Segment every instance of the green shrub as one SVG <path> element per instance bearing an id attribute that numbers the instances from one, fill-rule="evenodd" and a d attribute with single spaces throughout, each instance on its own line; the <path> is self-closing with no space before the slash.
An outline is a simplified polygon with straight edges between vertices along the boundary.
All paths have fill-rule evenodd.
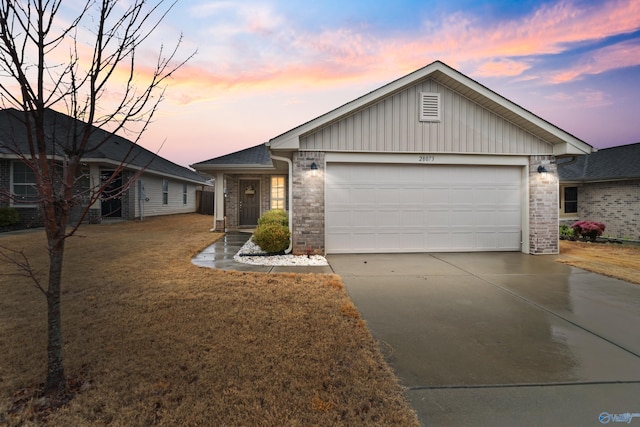
<path id="1" fill-rule="evenodd" d="M 263 250 L 268 253 L 277 253 L 283 251 L 289 247 L 290 232 L 288 227 L 276 222 L 272 222 L 270 223 L 265 223 L 258 225 L 253 234 L 253 241 Z"/>
<path id="2" fill-rule="evenodd" d="M 284 226 L 288 226 L 288 218 L 287 213 L 283 210 L 279 209 L 270 210 L 265 212 L 258 220 L 258 225 L 270 223 L 278 223 Z"/>
<path id="3" fill-rule="evenodd" d="M 2 207 L 0 210 L 0 226 L 10 226 L 15 225 L 20 221 L 19 215 L 17 209 L 9 207 Z"/>
<path id="4" fill-rule="evenodd" d="M 577 238 L 576 237 L 574 229 L 567 225 L 560 225 L 559 230 L 559 236 L 561 240 L 574 240 Z"/>

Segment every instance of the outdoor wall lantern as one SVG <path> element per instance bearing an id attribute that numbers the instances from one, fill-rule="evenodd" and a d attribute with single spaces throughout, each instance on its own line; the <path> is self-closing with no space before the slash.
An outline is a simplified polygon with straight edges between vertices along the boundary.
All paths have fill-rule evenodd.
<path id="1" fill-rule="evenodd" d="M 318 167 L 316 163 L 314 162 L 313 162 L 310 167 L 313 176 L 316 176 L 317 174 Z"/>
<path id="2" fill-rule="evenodd" d="M 547 172 L 546 168 L 542 165 L 539 165 L 537 169 L 537 171 L 540 175 L 541 173 L 544 179 L 545 178 L 547 177 Z"/>

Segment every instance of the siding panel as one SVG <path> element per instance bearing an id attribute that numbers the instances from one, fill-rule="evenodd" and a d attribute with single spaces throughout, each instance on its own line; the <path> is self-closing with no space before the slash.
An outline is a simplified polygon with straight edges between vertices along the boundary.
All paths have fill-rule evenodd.
<path id="1" fill-rule="evenodd" d="M 301 150 L 336 151 L 391 152 L 485 153 L 490 154 L 551 154 L 553 150 L 552 146 L 493 112 L 484 108 L 457 92 L 432 80 L 427 80 L 405 89 L 310 134 L 301 136 Z M 419 92 L 435 92 L 441 94 L 442 122 L 419 122 Z"/>
<path id="2" fill-rule="evenodd" d="M 153 216 L 195 212 L 196 205 L 195 200 L 195 196 L 196 188 L 195 184 L 187 183 L 187 205 L 183 204 L 183 183 L 175 180 L 169 180 L 168 204 L 162 205 L 162 178 L 153 175 L 143 174 L 141 178 L 144 183 L 146 197 L 150 200 L 145 202 L 143 207 L 145 216 Z M 139 219 L 141 212 L 137 182 L 133 187 L 135 190 L 135 217 Z"/>

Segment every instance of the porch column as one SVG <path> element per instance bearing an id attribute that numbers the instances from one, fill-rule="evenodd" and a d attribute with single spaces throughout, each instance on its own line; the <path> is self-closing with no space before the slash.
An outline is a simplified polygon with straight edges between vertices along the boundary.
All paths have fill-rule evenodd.
<path id="1" fill-rule="evenodd" d="M 90 195 L 93 196 L 98 190 L 100 188 L 101 182 L 100 168 L 98 164 L 90 163 L 89 168 Z M 88 215 L 88 219 L 89 223 L 100 223 L 102 218 L 101 209 L 101 202 L 98 198 L 90 207 Z"/>
<path id="2" fill-rule="evenodd" d="M 214 195 L 215 200 L 214 203 L 214 226 L 211 231 L 225 232 L 224 204 L 225 203 L 224 196 L 224 174 L 220 172 L 221 173 L 217 173 L 215 180 Z"/>

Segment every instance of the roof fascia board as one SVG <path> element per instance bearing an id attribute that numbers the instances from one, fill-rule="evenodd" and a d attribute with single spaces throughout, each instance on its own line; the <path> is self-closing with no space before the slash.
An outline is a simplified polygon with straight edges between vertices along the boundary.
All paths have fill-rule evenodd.
<path id="1" fill-rule="evenodd" d="M 211 170 L 224 170 L 247 169 L 259 170 L 263 171 L 276 170 L 274 166 L 261 165 L 251 164 L 233 164 L 229 165 L 219 164 L 213 165 L 192 165 L 193 168 L 200 171 Z"/>
<path id="2" fill-rule="evenodd" d="M 443 64 L 443 68 L 439 70 L 451 78 L 468 87 L 483 96 L 529 121 L 545 131 L 554 135 L 561 139 L 573 147 L 565 150 L 559 149 L 564 154 L 588 154 L 592 152 L 592 147 L 584 142 L 566 132 L 500 95 L 484 86 L 474 80 Z M 554 143 L 554 154 L 558 145 Z"/>
<path id="3" fill-rule="evenodd" d="M 207 184 L 204 182 L 163 172 L 152 169 L 120 162 L 106 158 L 90 158 L 88 159 L 84 158 L 79 161 L 86 164 L 95 164 L 110 165 L 116 167 L 121 167 L 128 169 L 139 171 L 150 174 L 170 178 L 176 180 L 191 182 L 197 184 Z M 21 160 L 24 158 L 19 155 L 13 154 L 1 154 L 0 158 L 11 160 Z M 63 157 L 56 155 L 46 157 L 50 160 L 59 161 L 64 161 Z"/>
<path id="4" fill-rule="evenodd" d="M 120 162 L 106 158 L 90 158 L 92 159 L 81 160 L 81 162 L 86 163 L 95 163 L 112 165 L 118 167 L 122 167 L 126 169 L 130 169 L 153 175 L 170 178 L 175 180 L 191 182 L 197 184 L 206 184 L 205 182 L 176 175 L 155 170 L 147 167 L 143 167 Z M 192 172 L 195 174 L 197 172 Z"/>

